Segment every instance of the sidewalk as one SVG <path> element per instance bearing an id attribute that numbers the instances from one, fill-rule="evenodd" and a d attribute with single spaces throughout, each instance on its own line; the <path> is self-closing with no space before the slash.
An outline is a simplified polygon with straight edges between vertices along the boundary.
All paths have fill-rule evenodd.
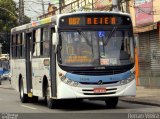
<path id="1" fill-rule="evenodd" d="M 13 89 L 11 85 L 9 80 L 2 80 L 1 83 L 0 88 L 9 89 Z"/>
<path id="2" fill-rule="evenodd" d="M 120 100 L 121 100 L 134 103 L 143 104 L 156 106 L 160 106 L 160 89 L 149 88 L 137 86 L 136 91 L 136 97 L 121 97 Z"/>

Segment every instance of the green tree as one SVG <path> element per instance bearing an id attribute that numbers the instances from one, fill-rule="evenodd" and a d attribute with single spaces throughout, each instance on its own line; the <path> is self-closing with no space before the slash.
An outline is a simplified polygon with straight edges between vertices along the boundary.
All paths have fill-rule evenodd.
<path id="1" fill-rule="evenodd" d="M 12 0 L 0 0 L 0 30 L 1 32 L 5 32 L 8 31 L 9 33 L 11 28 L 16 26 L 17 24 L 18 26 L 18 22 L 17 20 L 18 16 L 17 13 L 18 9 L 16 7 L 16 3 Z"/>
<path id="2" fill-rule="evenodd" d="M 0 0 L 0 42 L 2 45 L 2 53 L 9 53 L 10 37 L 10 32 L 11 28 L 12 28 L 18 25 L 18 19 L 17 21 L 18 15 L 17 13 L 18 9 L 16 7 L 16 3 L 12 0 Z"/>
<path id="3" fill-rule="evenodd" d="M 19 11 L 17 7 L 16 9 L 16 3 L 12 0 L 0 0 L 0 42 L 2 45 L 2 53 L 9 53 L 10 45 L 10 34 L 11 28 L 12 28 L 19 25 L 18 22 L 18 11 Z M 29 23 L 31 19 L 29 17 L 25 16 L 24 17 L 24 24 Z"/>
<path id="4" fill-rule="evenodd" d="M 24 15 L 24 19 L 23 23 L 25 24 L 30 23 L 31 19 L 32 18 L 27 17 L 29 16 Z"/>

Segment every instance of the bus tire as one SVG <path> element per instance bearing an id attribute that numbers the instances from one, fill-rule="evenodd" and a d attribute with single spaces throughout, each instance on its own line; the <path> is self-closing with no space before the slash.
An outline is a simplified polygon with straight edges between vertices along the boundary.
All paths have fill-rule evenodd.
<path id="1" fill-rule="evenodd" d="M 38 101 L 38 96 L 33 96 L 32 98 L 32 102 L 35 103 L 39 102 Z"/>
<path id="2" fill-rule="evenodd" d="M 20 82 L 20 88 L 19 86 L 20 92 L 20 99 L 22 103 L 27 103 L 28 101 L 28 95 L 26 94 L 24 94 L 24 89 L 22 79 Z"/>
<path id="3" fill-rule="evenodd" d="M 49 109 L 53 109 L 54 107 L 54 103 L 53 99 L 49 98 L 47 98 L 47 106 Z"/>
<path id="4" fill-rule="evenodd" d="M 105 98 L 105 102 L 107 106 L 107 108 L 115 108 L 117 106 L 118 102 L 118 97 L 110 97 L 106 99 Z"/>
<path id="5" fill-rule="evenodd" d="M 47 103 L 47 107 L 51 109 L 55 108 L 55 101 L 51 98 L 50 97 L 50 91 L 48 86 L 47 86 L 45 94 L 46 94 L 45 99 Z"/>

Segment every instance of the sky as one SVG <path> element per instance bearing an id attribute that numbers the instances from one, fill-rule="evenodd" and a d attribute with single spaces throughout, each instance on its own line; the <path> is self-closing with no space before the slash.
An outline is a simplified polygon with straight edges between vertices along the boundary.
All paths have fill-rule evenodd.
<path id="1" fill-rule="evenodd" d="M 24 9 L 25 15 L 26 15 L 31 18 L 32 22 L 34 20 L 37 20 L 37 17 L 43 14 L 42 5 L 42 0 L 24 0 Z M 43 0 L 45 5 L 45 12 L 47 13 L 48 4 L 50 3 L 50 0 Z M 17 6 L 18 8 L 19 6 L 19 0 L 13 0 L 16 2 Z"/>

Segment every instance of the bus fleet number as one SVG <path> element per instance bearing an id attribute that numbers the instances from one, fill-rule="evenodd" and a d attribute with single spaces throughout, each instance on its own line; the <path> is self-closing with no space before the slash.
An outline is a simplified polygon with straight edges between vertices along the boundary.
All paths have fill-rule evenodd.
<path id="1" fill-rule="evenodd" d="M 79 25 L 80 23 L 80 18 L 76 17 L 78 18 L 69 18 L 69 25 Z"/>

